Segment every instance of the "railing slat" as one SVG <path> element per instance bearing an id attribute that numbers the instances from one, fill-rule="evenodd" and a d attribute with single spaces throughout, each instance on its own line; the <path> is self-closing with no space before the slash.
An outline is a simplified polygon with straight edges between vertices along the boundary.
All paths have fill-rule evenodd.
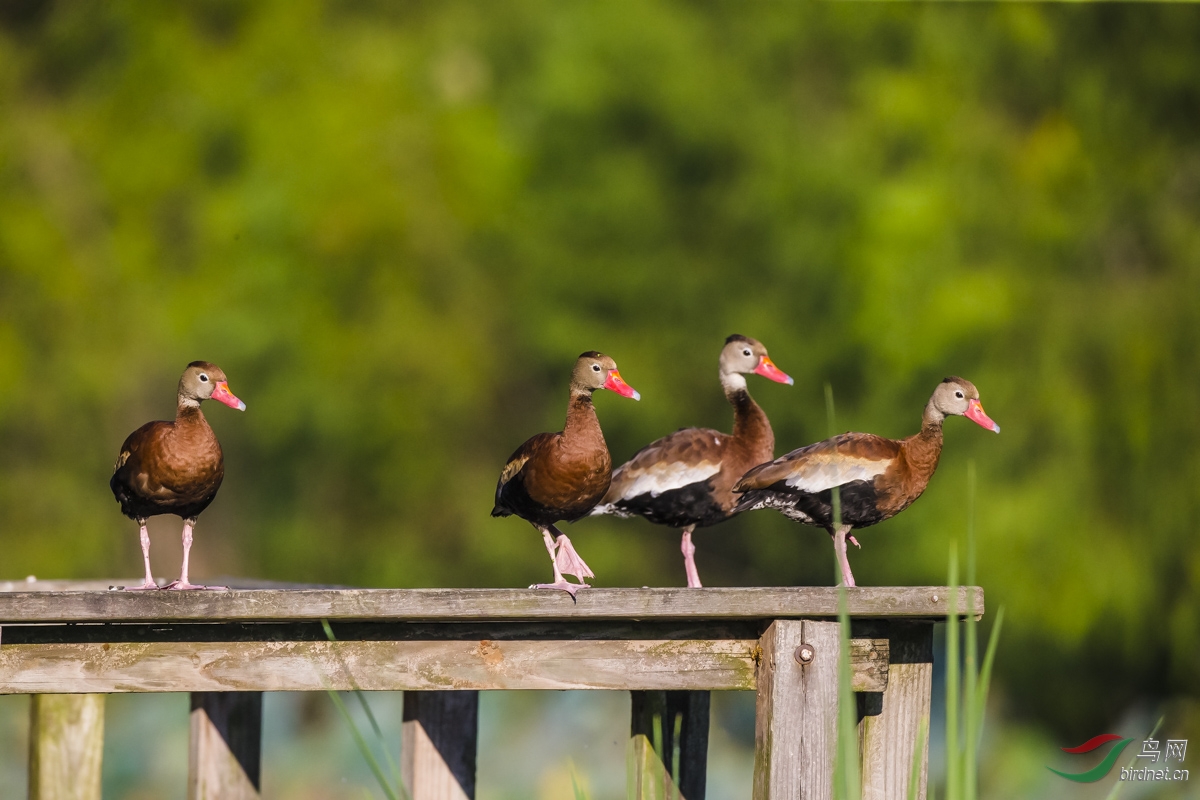
<path id="1" fill-rule="evenodd" d="M 757 701 L 753 800 L 830 800 L 835 759 L 838 693 L 837 688 L 838 657 L 840 646 L 838 622 L 780 620 L 773 623 L 763 636 Z M 802 667 L 795 654 L 801 643 L 812 647 L 812 660 Z"/>
<path id="2" fill-rule="evenodd" d="M 31 697 L 28 795 L 31 800 L 101 800 L 101 789 L 105 697 L 100 694 L 84 694 L 64 695 L 42 694 Z"/>
<path id="3" fill-rule="evenodd" d="M 921 763 L 918 800 L 925 799 L 933 661 L 933 623 L 890 623 L 889 628 L 890 664 L 886 689 L 880 694 L 871 693 L 860 697 L 860 707 L 866 711 L 860 722 L 862 744 L 863 800 L 889 800 L 906 796 L 914 753 L 922 723 L 925 723 L 925 756 Z"/>
<path id="4" fill-rule="evenodd" d="M 256 800 L 260 797 L 262 692 L 195 692 L 191 696 L 190 741 L 187 800 Z"/>
<path id="5" fill-rule="evenodd" d="M 411 800 L 474 800 L 475 791 L 479 704 L 478 691 L 423 691 L 404 693 L 401 769 L 404 784 Z"/>

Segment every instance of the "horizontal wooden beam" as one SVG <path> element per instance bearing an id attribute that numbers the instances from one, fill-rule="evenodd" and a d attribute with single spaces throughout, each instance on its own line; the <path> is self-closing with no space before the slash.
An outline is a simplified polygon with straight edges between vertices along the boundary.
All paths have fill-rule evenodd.
<path id="1" fill-rule="evenodd" d="M 590 620 L 701 620 L 828 618 L 838 614 L 838 593 L 835 587 L 749 587 L 745 588 L 708 588 L 588 589 L 580 591 L 575 602 L 565 592 L 503 589 L 340 589 L 122 592 L 106 591 L 0 592 L 0 624 L 19 623 L 141 621 L 153 622 L 214 621 L 263 622 L 285 620 L 378 620 L 453 621 L 523 619 Z M 946 587 L 860 587 L 847 590 L 849 615 L 856 618 L 935 618 L 947 616 L 949 591 Z M 983 614 L 985 597 L 980 587 L 961 587 L 956 590 L 957 613 Z"/>
<path id="2" fill-rule="evenodd" d="M 707 690 L 753 690 L 760 653 L 758 640 L 716 640 L 312 641 L 289 641 L 6 644 L 0 647 L 0 694 L 57 693 L 174 692 L 368 690 L 510 690 L 514 689 Z M 887 661 L 877 642 L 855 640 L 852 646 L 855 690 L 881 691 L 887 680 Z"/>

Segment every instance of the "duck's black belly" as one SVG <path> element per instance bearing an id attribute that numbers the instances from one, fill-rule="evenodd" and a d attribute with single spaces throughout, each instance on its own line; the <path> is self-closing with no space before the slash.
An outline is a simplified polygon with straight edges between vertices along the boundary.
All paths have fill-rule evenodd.
<path id="1" fill-rule="evenodd" d="M 620 513 L 641 516 L 653 523 L 679 528 L 690 526 L 704 527 L 716 524 L 726 519 L 731 515 L 714 499 L 711 478 L 654 495 L 647 493 L 631 498 L 620 500 L 613 504 Z"/>

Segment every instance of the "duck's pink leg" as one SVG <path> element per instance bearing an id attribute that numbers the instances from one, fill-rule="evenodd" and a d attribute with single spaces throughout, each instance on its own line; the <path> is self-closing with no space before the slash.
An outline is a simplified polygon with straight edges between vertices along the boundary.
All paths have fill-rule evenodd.
<path id="1" fill-rule="evenodd" d="M 694 560 L 695 547 L 692 541 L 692 535 L 695 525 L 686 527 L 682 531 L 681 550 L 684 556 L 685 566 L 685 571 L 687 578 L 687 584 L 689 588 L 702 588 L 702 586 Z"/>
<path id="2" fill-rule="evenodd" d="M 545 528 L 536 526 L 542 531 L 546 547 L 552 559 L 554 582 L 549 584 L 534 584 L 529 587 L 533 589 L 557 589 L 568 592 L 574 599 L 579 588 L 591 588 L 585 583 L 569 583 L 563 576 L 564 572 L 581 578 L 594 575 L 575 552 L 568 538 L 552 526 Z M 557 542 L 554 535 L 557 534 Z"/>
<path id="3" fill-rule="evenodd" d="M 854 579 L 848 561 L 846 540 L 851 530 L 851 526 L 847 525 L 843 525 L 835 531 L 833 536 L 835 549 L 842 575 L 842 584 L 848 587 L 855 587 Z"/>
<path id="4" fill-rule="evenodd" d="M 143 553 L 145 572 L 145 579 L 142 585 L 134 587 L 124 587 L 126 591 L 136 591 L 152 589 L 157 589 L 158 587 L 152 575 L 149 557 L 150 541 L 147 528 L 147 524 L 145 519 L 139 519 L 141 548 Z"/>
<path id="5" fill-rule="evenodd" d="M 184 527 L 182 536 L 183 546 L 183 560 L 180 578 L 162 588 L 173 590 L 205 589 L 214 590 L 224 590 L 229 587 L 197 585 L 189 583 L 188 578 L 190 549 L 194 538 L 192 532 L 196 519 L 189 519 L 184 521 Z"/>

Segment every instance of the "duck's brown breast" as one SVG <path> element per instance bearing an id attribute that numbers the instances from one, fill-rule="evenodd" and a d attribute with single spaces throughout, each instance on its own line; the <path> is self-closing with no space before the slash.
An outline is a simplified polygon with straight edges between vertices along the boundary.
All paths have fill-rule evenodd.
<path id="1" fill-rule="evenodd" d="M 559 509 L 567 519 L 584 514 L 600 500 L 608 489 L 611 478 L 611 457 L 606 447 L 582 447 L 560 437 L 553 445 L 541 451 L 525 465 L 525 486 L 532 500 L 549 508 Z"/>

